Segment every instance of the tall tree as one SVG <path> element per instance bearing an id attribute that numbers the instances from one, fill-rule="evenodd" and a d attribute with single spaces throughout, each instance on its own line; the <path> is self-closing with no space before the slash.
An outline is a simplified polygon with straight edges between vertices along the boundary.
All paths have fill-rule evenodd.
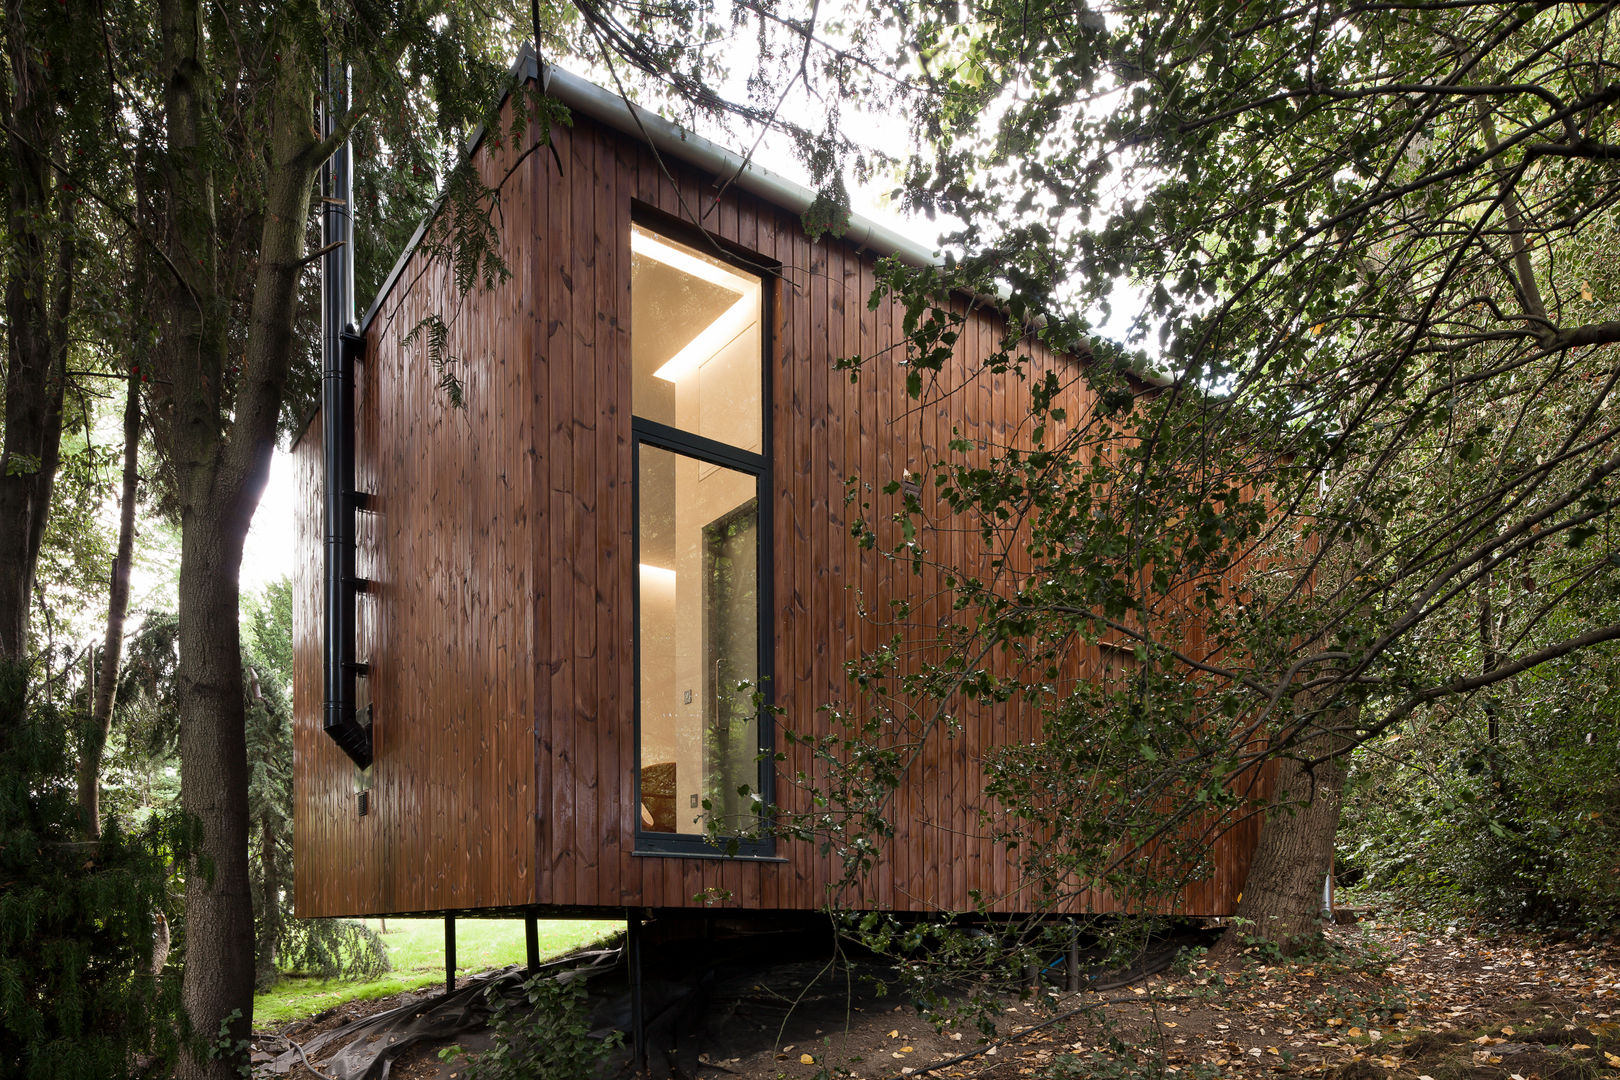
<path id="1" fill-rule="evenodd" d="M 1213 0 L 1108 5 L 988 0 L 972 5 L 876 4 L 828 29 L 814 4 L 753 3 L 778 79 L 756 102 L 797 81 L 829 90 L 878 83 L 911 114 L 924 149 L 909 163 L 902 195 L 911 206 L 966 222 L 949 268 L 895 273 L 879 285 L 908 299 L 915 391 L 954 345 L 953 296 L 1000 296 L 1015 325 L 993 365 L 1021 372 L 1024 338 L 1096 358 L 1084 375 L 1099 407 L 1088 417 L 1064 416 L 1062 388 L 1030 378 L 1021 445 L 957 447 L 927 470 L 920 497 L 873 503 L 860 525 L 910 519 L 896 558 L 933 562 L 928 529 L 973 529 L 997 555 L 990 572 L 948 566 L 960 622 L 939 644 L 949 662 L 902 673 L 889 652 L 871 658 L 866 686 L 883 688 L 843 759 L 889 779 L 908 757 L 856 751 L 874 736 L 904 747 L 948 732 L 949 701 L 1022 696 L 1045 713 L 1048 744 L 1033 753 L 1012 747 L 990 763 L 990 789 L 1007 807 L 998 827 L 1055 895 L 1085 880 L 1124 890 L 1165 865 L 1145 854 L 1169 844 L 1191 857 L 1261 762 L 1279 758 L 1279 794 L 1246 895 L 1293 896 L 1258 931 L 1285 944 L 1308 925 L 1326 866 L 1346 750 L 1441 702 L 1486 692 L 1543 664 L 1620 638 L 1608 607 L 1583 601 L 1615 587 L 1615 350 L 1620 334 L 1581 243 L 1611 232 L 1618 208 L 1614 5 Z M 650 69 L 667 62 L 699 75 L 711 57 L 630 8 L 585 5 L 600 40 Z M 1477 627 L 1479 595 L 1525 558 L 1552 575 L 1487 647 L 1449 648 L 1459 626 Z M 1138 667 L 1112 689 L 1053 679 L 1077 641 L 1128 644 Z M 1088 320 L 1140 295 L 1122 347 L 1094 336 Z M 1301 822 L 1319 820 L 1304 889 L 1283 879 Z M 1118 372 L 1152 336 L 1162 379 L 1130 382 Z M 971 658 L 1004 649 L 1024 659 L 1021 670 L 990 673 Z M 851 776 L 843 794 L 881 804 L 875 785 Z"/>
<path id="2" fill-rule="evenodd" d="M 78 799 L 86 833 L 93 841 L 101 836 L 100 777 L 103 754 L 111 727 L 128 613 L 134 553 L 136 506 L 139 483 L 139 451 L 141 431 L 141 377 L 138 359 L 127 375 L 123 421 L 124 438 L 118 534 L 109 583 L 107 620 L 96 680 L 92 688 L 90 717 L 81 741 L 78 768 Z"/>
<path id="3" fill-rule="evenodd" d="M 404 3 L 386 12 L 311 4 L 245 4 L 229 11 L 197 0 L 158 0 L 164 142 L 159 157 L 167 202 L 165 252 L 169 286 L 163 306 L 172 389 L 165 423 L 182 532 L 178 687 L 183 809 L 203 823 L 202 851 L 187 878 L 187 953 L 182 998 L 196 1036 L 181 1075 L 225 1077 L 237 1064 L 253 1005 L 253 910 L 248 869 L 248 786 L 238 616 L 238 576 L 246 530 L 263 489 L 292 367 L 304 348 L 295 336 L 301 279 L 310 263 L 307 240 L 313 185 L 324 162 L 364 115 L 402 109 L 418 118 L 423 104 L 411 97 L 417 76 L 431 80 L 439 128 L 456 133 L 483 113 L 499 80 L 502 25 L 490 23 L 495 11 L 454 3 Z M 314 113 L 322 68 L 339 56 L 355 63 L 354 103 L 321 134 Z M 201 1048 L 218 1036 L 227 1052 L 214 1056 Z"/>
<path id="4" fill-rule="evenodd" d="M 0 658 L 25 659 L 29 652 L 28 634 L 35 571 L 46 525 L 58 459 L 78 246 L 74 188 L 50 167 L 75 141 L 64 116 L 63 97 L 73 91 L 74 75 L 64 71 L 60 59 L 84 33 L 84 21 L 71 19 L 64 8 L 7 2 L 4 24 L 7 76 L 0 88 L 0 116 L 5 117 L 6 151 L 2 162 L 7 197 L 4 273 L 6 355 L 3 441 L 0 445 L 0 605 Z"/>
<path id="5" fill-rule="evenodd" d="M 265 481 L 277 432 L 289 422 L 289 390 L 312 387 L 303 297 L 315 262 L 309 245 L 313 183 L 332 149 L 364 121 L 394 163 L 417 179 L 373 184 L 395 208 L 406 212 L 434 173 L 460 176 L 452 151 L 497 98 L 510 54 L 531 26 L 531 5 L 440 0 L 210 4 L 187 0 L 103 4 L 92 18 L 46 0 L 9 0 L 5 24 L 11 77 L 3 88 L 7 136 L 7 420 L 0 534 L 0 650 L 24 649 L 28 581 L 52 481 L 77 253 L 73 214 L 80 194 L 136 235 L 156 298 L 150 309 L 159 330 L 151 366 L 150 422 L 160 500 L 181 524 L 177 689 L 183 808 L 202 834 L 186 873 L 186 944 L 182 997 L 191 1028 L 180 1074 L 224 1077 L 242 1063 L 251 1007 L 253 964 L 243 683 L 238 625 L 238 581 L 244 538 Z M 316 122 L 321 73 L 340 59 L 353 67 L 353 93 L 324 135 Z M 151 215 L 136 214 L 125 173 L 98 168 L 91 146 L 112 162 L 151 162 Z M 459 197 L 486 216 L 496 195 L 462 182 Z M 499 273 L 498 259 L 474 241 L 469 261 Z M 532 139 L 544 138 L 544 123 L 524 124 Z M 474 214 L 465 233 L 487 239 Z M 546 5 L 547 26 L 561 22 Z"/>
<path id="6" fill-rule="evenodd" d="M 1605 526 L 1614 495 L 1613 346 L 1620 336 L 1582 270 L 1582 234 L 1609 230 L 1620 194 L 1608 133 L 1616 104 L 1610 6 L 1459 4 L 1444 9 L 1288 2 L 1133 6 L 1075 23 L 1059 7 L 986 6 L 964 25 L 924 13 L 918 41 L 962 44 L 968 59 L 947 72 L 953 101 L 1005 105 L 994 126 L 956 125 L 920 194 L 1002 230 L 975 283 L 1007 286 L 1058 312 L 1106 302 L 1116 274 L 1129 274 L 1147 294 L 1143 328 L 1160 328 L 1169 383 L 1148 408 L 1139 398 L 1122 433 L 1143 449 L 1111 484 L 1174 485 L 1130 521 L 1127 569 L 1173 567 L 1164 581 L 1138 579 L 1127 606 L 1143 654 L 1204 689 L 1192 713 L 1263 717 L 1232 731 L 1282 757 L 1282 797 L 1336 822 L 1345 750 L 1434 702 L 1487 689 L 1549 660 L 1620 637 L 1620 626 L 1582 597 L 1611 588 L 1614 547 Z M 1565 549 L 1558 586 L 1518 611 L 1513 633 L 1481 654 L 1426 647 L 1472 616 L 1497 567 L 1548 549 Z M 1243 587 L 1209 606 L 1207 644 L 1182 653 L 1148 615 L 1178 589 L 1196 585 L 1210 560 L 1184 558 L 1206 522 L 1219 524 L 1217 571 L 1270 547 Z M 1314 845 L 1314 889 L 1287 888 L 1284 852 L 1301 838 L 1271 817 L 1245 898 L 1290 891 L 1293 913 L 1258 931 L 1286 943 L 1315 906 L 1328 848 Z M 1249 472 L 1266 486 L 1235 500 L 1207 480 L 1210 445 L 1254 446 Z M 1094 600 L 1069 596 L 1079 626 L 1110 621 Z M 1082 325 L 1058 322 L 1042 332 L 1053 342 L 1082 342 Z M 1247 505 L 1255 527 L 1226 531 L 1234 507 Z M 1001 491 L 1020 511 L 1040 498 Z M 1078 281 L 1070 296 L 1041 284 Z"/>

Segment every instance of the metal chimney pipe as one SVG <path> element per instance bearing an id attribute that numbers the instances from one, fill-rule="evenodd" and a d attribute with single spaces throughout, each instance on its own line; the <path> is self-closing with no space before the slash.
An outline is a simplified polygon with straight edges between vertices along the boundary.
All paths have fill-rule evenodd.
<path id="1" fill-rule="evenodd" d="M 352 151 L 346 139 L 322 169 L 322 245 L 326 250 L 321 261 L 325 544 L 324 553 L 324 730 L 360 768 L 372 763 L 371 729 L 357 717 L 356 679 L 365 669 L 356 662 L 356 597 L 358 590 L 355 548 L 355 475 L 353 362 L 364 342 L 354 330 L 353 280 Z M 348 66 L 328 60 L 323 75 L 322 134 L 330 135 L 349 104 Z"/>

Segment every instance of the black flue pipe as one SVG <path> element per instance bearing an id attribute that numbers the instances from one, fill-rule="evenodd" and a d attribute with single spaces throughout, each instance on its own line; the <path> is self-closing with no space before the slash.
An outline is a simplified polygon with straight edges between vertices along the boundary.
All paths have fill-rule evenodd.
<path id="1" fill-rule="evenodd" d="M 350 142 L 345 139 L 322 169 L 322 247 L 321 271 L 323 380 L 322 387 L 325 540 L 324 553 L 324 730 L 361 769 L 370 766 L 372 758 L 371 730 L 357 715 L 356 677 L 365 669 L 356 660 L 356 601 L 359 585 L 356 571 L 355 514 L 359 500 L 355 495 L 354 402 L 353 364 L 364 342 L 354 330 L 353 276 L 352 161 Z M 323 79 L 322 131 L 329 136 L 348 108 L 348 71 L 344 65 L 327 62 Z"/>

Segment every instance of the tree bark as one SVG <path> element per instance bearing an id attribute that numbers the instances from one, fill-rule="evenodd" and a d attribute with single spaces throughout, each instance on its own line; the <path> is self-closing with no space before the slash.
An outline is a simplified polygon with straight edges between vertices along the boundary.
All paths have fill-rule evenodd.
<path id="1" fill-rule="evenodd" d="M 244 701 L 238 616 L 240 566 L 246 534 L 266 483 L 292 355 L 306 224 L 319 162 L 313 112 L 315 68 L 296 35 L 283 28 L 275 44 L 276 64 L 268 71 L 262 200 L 248 219 L 257 233 L 257 256 L 222 252 L 213 170 L 219 158 L 201 0 L 160 0 L 168 148 L 163 169 L 168 200 L 169 264 L 177 270 L 165 303 L 173 366 L 170 430 L 181 516 L 178 695 L 182 809 L 202 830 L 186 874 L 187 950 L 180 997 L 191 1030 L 176 1073 L 183 1080 L 229 1080 L 245 1068 L 254 979 L 253 903 L 247 862 L 249 821 Z M 239 373 L 231 361 L 232 296 L 222 288 L 222 257 L 252 269 L 251 290 Z"/>
<path id="2" fill-rule="evenodd" d="M 67 321 L 72 305 L 76 245 L 72 198 L 59 190 L 43 153 L 58 142 L 51 76 L 40 68 L 23 13 L 8 2 L 4 18 L 8 76 L 0 90 L 0 113 L 8 120 L 6 178 L 8 203 L 5 295 L 6 355 L 3 443 L 0 447 L 0 659 L 26 659 L 34 579 L 58 464 L 68 336 Z"/>
<path id="3" fill-rule="evenodd" d="M 1274 791 L 1236 913 L 1240 922 L 1226 933 L 1220 944 L 1223 952 L 1233 951 L 1250 938 L 1277 945 L 1284 953 L 1292 953 L 1317 938 L 1324 882 L 1332 864 L 1334 842 L 1339 822 L 1351 741 L 1339 733 L 1352 729 L 1359 710 L 1355 705 L 1324 714 L 1324 729 L 1301 742 L 1292 754 L 1279 760 Z"/>
<path id="4" fill-rule="evenodd" d="M 78 775 L 78 797 L 87 836 L 92 840 L 100 839 L 100 768 L 110 728 L 128 608 L 135 522 L 141 422 L 139 372 L 132 370 L 128 377 L 124 417 L 124 450 L 119 531 L 110 584 L 108 620 L 91 715 L 81 750 Z"/>
<path id="5" fill-rule="evenodd" d="M 197 1079 L 234 1076 L 251 1021 L 254 974 L 253 910 L 247 859 L 249 818 L 246 795 L 248 779 L 238 619 L 238 577 L 245 529 L 212 520 L 212 513 L 189 505 L 183 513 L 179 606 L 178 698 L 180 717 L 181 799 L 184 814 L 201 826 L 200 851 L 195 851 L 185 878 L 186 954 L 182 978 L 182 1003 L 196 1040 L 206 1045 L 223 1042 L 215 1056 L 195 1044 L 182 1056 L 178 1076 Z"/>

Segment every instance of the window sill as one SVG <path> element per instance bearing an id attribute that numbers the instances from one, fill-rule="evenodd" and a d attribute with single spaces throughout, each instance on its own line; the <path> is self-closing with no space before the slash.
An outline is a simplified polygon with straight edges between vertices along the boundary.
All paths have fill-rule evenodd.
<path id="1" fill-rule="evenodd" d="M 790 860 L 780 856 L 749 854 L 730 855 L 720 852 L 713 852 L 643 849 L 636 849 L 631 853 L 634 858 L 669 858 L 710 860 L 730 862 L 773 863 L 786 863 Z"/>

